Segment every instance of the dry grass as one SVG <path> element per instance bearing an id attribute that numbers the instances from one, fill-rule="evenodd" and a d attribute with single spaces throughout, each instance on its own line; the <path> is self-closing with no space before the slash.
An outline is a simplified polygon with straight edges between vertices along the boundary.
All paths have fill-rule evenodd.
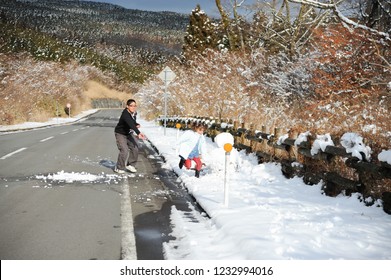
<path id="1" fill-rule="evenodd" d="M 354 71 L 341 71 L 335 76 L 337 88 L 325 88 L 326 82 L 334 85 L 330 77 L 323 77 L 324 85 L 316 84 L 314 77 L 319 80 L 322 76 L 322 72 L 306 76 L 302 69 L 307 66 L 300 61 L 298 65 L 285 66 L 282 60 L 278 61 L 282 67 L 271 68 L 270 62 L 261 54 L 214 53 L 210 50 L 206 55 L 197 57 L 186 65 L 177 64 L 169 65 L 178 77 L 168 86 L 168 115 L 212 117 L 224 121 L 233 120 L 259 130 L 264 126 L 266 133 L 273 134 L 276 128 L 284 134 L 294 130 L 298 134 L 309 131 L 313 137 L 329 133 L 335 138 L 335 145 L 339 145 L 338 139 L 345 133 L 352 132 L 362 136 L 366 145 L 372 149 L 372 162 L 378 163 L 377 156 L 380 152 L 391 148 L 391 123 L 390 119 L 391 91 L 384 85 L 374 83 L 368 88 L 361 89 L 358 85 L 362 80 L 346 79 L 345 73 L 354 73 Z M 163 114 L 163 99 L 164 89 L 162 81 L 156 78 L 146 83 L 136 96 L 142 103 L 143 116 L 153 118 Z M 310 165 L 314 173 L 335 172 L 351 180 L 358 180 L 359 174 L 344 164 L 344 159 L 334 159 L 330 162 L 321 162 L 306 158 L 297 157 L 297 161 L 306 165 Z M 391 179 L 379 180 L 375 178 L 366 181 L 363 176 L 366 186 L 366 194 L 373 194 L 377 199 L 383 191 L 391 191 Z M 301 85 L 297 83 L 301 79 L 296 79 L 296 84 L 289 84 L 289 74 L 293 75 L 297 73 L 308 79 Z M 389 81 L 390 73 L 386 69 L 382 72 L 384 81 Z M 297 91 L 290 95 L 283 95 L 296 87 Z M 300 85 L 307 90 L 300 97 Z M 355 63 L 351 60 L 346 60 L 345 67 Z M 273 155 L 275 151 L 261 151 Z M 368 79 L 373 79 L 373 73 L 369 73 Z M 365 73 L 361 75 L 361 79 L 365 78 Z M 318 69 L 310 68 L 310 72 Z M 270 72 L 265 72 L 268 67 Z M 347 80 L 351 82 L 342 83 Z"/>
<path id="2" fill-rule="evenodd" d="M 8 55 L 0 54 L 0 125 L 8 125 L 31 121 L 41 122 L 57 116 L 66 116 L 65 108 L 67 103 L 72 104 L 72 115 L 77 114 L 83 111 L 91 108 L 91 99 L 96 98 L 115 98 L 122 101 L 127 99 L 132 94 L 124 91 L 127 88 L 129 91 L 137 89 L 135 85 L 128 85 L 127 87 L 122 84 L 117 85 L 121 90 L 116 89 L 116 82 L 114 78 L 105 75 L 93 67 L 85 66 L 80 66 L 74 63 L 63 65 L 59 63 L 36 61 L 24 54 L 12 55 Z"/>
<path id="3" fill-rule="evenodd" d="M 83 104 L 91 104 L 91 100 L 94 99 L 108 98 L 113 99 L 117 99 L 125 103 L 128 99 L 132 97 L 132 94 L 128 92 L 121 91 L 111 88 L 108 87 L 100 82 L 90 80 L 85 83 L 84 88 L 83 94 L 84 100 Z"/>

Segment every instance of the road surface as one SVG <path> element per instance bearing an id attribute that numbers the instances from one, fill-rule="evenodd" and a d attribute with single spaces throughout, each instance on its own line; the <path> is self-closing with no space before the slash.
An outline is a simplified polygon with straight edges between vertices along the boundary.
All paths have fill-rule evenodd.
<path id="1" fill-rule="evenodd" d="M 172 205 L 182 210 L 186 210 L 191 199 L 182 187 L 175 183 L 176 177 L 172 172 L 161 168 L 162 160 L 148 141 L 141 142 L 140 154 L 136 174 L 117 175 L 112 171 L 118 154 L 113 131 L 122 110 L 102 110 L 81 121 L 73 124 L 0 135 L 0 259 L 61 259 L 82 260 L 97 259 L 163 259 L 162 243 L 169 240 L 170 225 L 169 218 Z"/>

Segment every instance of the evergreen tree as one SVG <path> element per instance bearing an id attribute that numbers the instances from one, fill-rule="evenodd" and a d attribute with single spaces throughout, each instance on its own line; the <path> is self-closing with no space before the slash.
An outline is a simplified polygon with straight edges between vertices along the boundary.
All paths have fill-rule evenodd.
<path id="1" fill-rule="evenodd" d="M 210 19 L 202 9 L 201 11 L 200 5 L 197 5 L 195 9 L 192 11 L 184 40 L 183 51 L 185 56 L 190 55 L 194 52 L 202 53 L 205 49 L 210 48 L 216 48 L 218 43 L 217 33 L 217 27 Z"/>

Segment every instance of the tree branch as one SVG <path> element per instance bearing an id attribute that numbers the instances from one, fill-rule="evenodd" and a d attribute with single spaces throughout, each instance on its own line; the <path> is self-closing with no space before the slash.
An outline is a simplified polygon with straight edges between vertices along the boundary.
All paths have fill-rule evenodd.
<path id="1" fill-rule="evenodd" d="M 358 28 L 366 30 L 372 33 L 380 36 L 385 38 L 387 41 L 391 41 L 390 34 L 383 32 L 381 32 L 377 30 L 364 25 L 358 23 L 348 18 L 340 12 L 340 11 L 337 6 L 344 0 L 342 0 L 336 3 L 327 4 L 312 0 L 287 0 L 291 2 L 304 5 L 309 5 L 317 8 L 324 9 L 328 9 L 333 10 L 334 14 L 344 23 L 348 25 L 355 27 L 353 28 Z"/>

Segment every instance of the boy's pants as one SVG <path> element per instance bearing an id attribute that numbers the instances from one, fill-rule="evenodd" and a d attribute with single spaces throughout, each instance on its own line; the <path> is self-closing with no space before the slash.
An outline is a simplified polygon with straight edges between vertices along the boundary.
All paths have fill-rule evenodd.
<path id="1" fill-rule="evenodd" d="M 116 143 L 119 150 L 118 160 L 117 161 L 117 168 L 123 170 L 125 170 L 126 165 L 130 165 L 135 166 L 136 162 L 137 162 L 139 149 L 135 138 L 133 135 L 125 135 L 117 133 L 115 133 Z"/>
<path id="2" fill-rule="evenodd" d="M 196 164 L 196 165 L 195 169 L 199 171 L 200 171 L 202 167 L 202 163 L 200 158 L 198 157 L 197 157 L 190 159 L 186 159 L 184 164 L 187 169 L 190 169 L 191 167 L 191 161 L 193 160 Z"/>

